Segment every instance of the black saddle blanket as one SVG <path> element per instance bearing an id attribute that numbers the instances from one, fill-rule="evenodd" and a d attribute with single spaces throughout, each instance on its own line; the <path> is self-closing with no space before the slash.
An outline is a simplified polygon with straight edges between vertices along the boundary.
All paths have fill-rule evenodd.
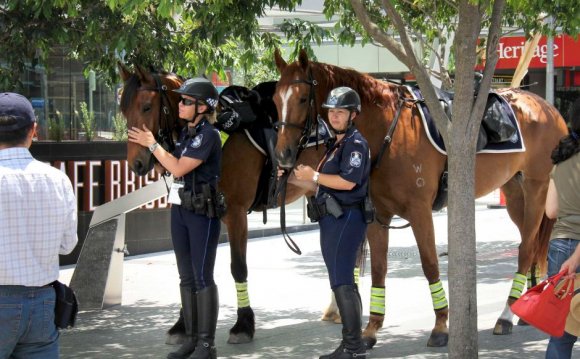
<path id="1" fill-rule="evenodd" d="M 489 142 L 481 149 L 476 153 L 498 153 L 525 152 L 525 147 L 518 123 L 511 107 L 503 97 L 493 92 L 488 96 L 495 96 L 499 101 L 502 109 L 505 113 L 516 130 L 511 137 L 507 141 L 496 143 Z M 436 127 L 432 117 L 424 101 L 418 102 L 418 107 L 424 126 L 426 130 L 426 134 L 433 146 L 442 154 L 447 155 L 443 138 Z M 424 100 L 420 91 L 417 87 L 408 87 L 414 98 L 418 100 Z"/>

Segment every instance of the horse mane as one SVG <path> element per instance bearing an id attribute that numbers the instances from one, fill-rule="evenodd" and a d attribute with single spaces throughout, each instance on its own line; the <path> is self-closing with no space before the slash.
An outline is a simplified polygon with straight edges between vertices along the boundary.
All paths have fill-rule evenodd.
<path id="1" fill-rule="evenodd" d="M 334 65 L 310 61 L 310 65 L 314 74 L 318 73 L 325 74 L 322 76 L 314 76 L 320 82 L 327 82 L 329 90 L 341 86 L 348 86 L 352 88 L 359 94 L 363 108 L 371 106 L 388 107 L 396 108 L 398 93 L 397 85 L 377 79 L 365 73 L 359 72 L 353 69 L 347 69 Z"/>

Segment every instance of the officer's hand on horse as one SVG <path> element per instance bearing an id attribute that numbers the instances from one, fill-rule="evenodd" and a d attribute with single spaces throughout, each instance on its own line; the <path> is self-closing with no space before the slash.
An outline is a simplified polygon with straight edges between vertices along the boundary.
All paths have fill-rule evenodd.
<path id="1" fill-rule="evenodd" d="M 305 166 L 301 164 L 294 169 L 294 173 L 297 179 L 302 180 L 307 180 L 312 178 L 314 174 L 314 170 L 309 166 Z"/>
<path id="2" fill-rule="evenodd" d="M 147 147 L 157 142 L 156 141 L 153 135 L 149 129 L 143 123 L 143 131 L 137 127 L 133 127 L 128 130 L 128 137 L 129 141 L 140 144 L 141 146 Z"/>

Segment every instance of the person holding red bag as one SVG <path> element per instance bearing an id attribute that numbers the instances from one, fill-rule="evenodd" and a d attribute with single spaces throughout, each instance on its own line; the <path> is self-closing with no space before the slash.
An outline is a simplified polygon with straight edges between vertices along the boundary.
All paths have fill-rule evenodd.
<path id="1" fill-rule="evenodd" d="M 556 218 L 550 241 L 548 256 L 548 276 L 552 276 L 566 269 L 566 277 L 570 278 L 580 271 L 580 153 L 580 98 L 573 105 L 570 115 L 570 134 L 561 139 L 551 156 L 554 167 L 551 174 L 546 202 L 546 215 L 550 218 Z M 571 358 L 573 347 L 578 338 L 578 332 L 571 333 L 567 329 L 561 337 L 550 337 L 546 353 L 546 359 L 563 359 Z"/>

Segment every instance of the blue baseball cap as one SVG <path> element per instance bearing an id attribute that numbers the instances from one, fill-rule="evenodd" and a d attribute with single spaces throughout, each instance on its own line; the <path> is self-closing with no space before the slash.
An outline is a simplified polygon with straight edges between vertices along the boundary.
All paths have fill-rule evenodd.
<path id="1" fill-rule="evenodd" d="M 32 124 L 37 121 L 30 101 L 25 97 L 16 93 L 5 92 L 0 94 L 0 117 L 5 116 L 10 116 L 14 117 L 15 121 L 8 123 L 0 123 L 0 131 L 13 131 Z"/>

